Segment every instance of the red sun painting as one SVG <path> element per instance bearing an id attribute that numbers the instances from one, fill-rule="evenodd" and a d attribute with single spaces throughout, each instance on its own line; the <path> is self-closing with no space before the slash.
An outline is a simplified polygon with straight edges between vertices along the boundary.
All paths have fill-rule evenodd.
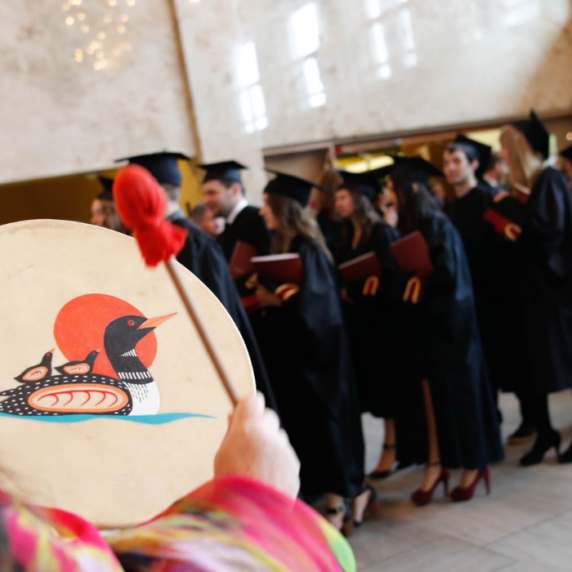
<path id="1" fill-rule="evenodd" d="M 94 365 L 94 372 L 113 377 L 118 377 L 105 352 L 104 345 L 104 332 L 109 323 L 122 316 L 145 316 L 139 310 L 130 304 L 116 297 L 100 294 L 88 294 L 76 298 L 67 303 L 60 311 L 55 321 L 54 330 L 55 339 L 59 348 L 69 361 L 82 360 L 92 351 L 102 349 Z M 157 353 L 157 339 L 153 331 L 140 341 L 136 348 L 137 354 L 147 369 L 151 366 Z"/>

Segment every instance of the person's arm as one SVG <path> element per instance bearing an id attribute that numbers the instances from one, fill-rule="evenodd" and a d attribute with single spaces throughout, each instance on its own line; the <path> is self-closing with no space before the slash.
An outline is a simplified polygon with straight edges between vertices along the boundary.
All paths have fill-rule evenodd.
<path id="1" fill-rule="evenodd" d="M 264 400 L 258 395 L 243 399 L 233 414 L 227 434 L 215 458 L 215 479 L 179 501 L 151 522 L 127 531 L 120 531 L 107 538 L 125 567 L 134 570 L 143 562 L 149 571 L 178 569 L 182 566 L 201 565 L 203 571 L 257 569 L 265 564 L 269 570 L 310 571 L 326 570 L 347 572 L 355 570 L 355 562 L 351 550 L 343 538 L 316 513 L 296 498 L 299 487 L 299 463 L 274 412 L 264 408 Z"/>
<path id="2" fill-rule="evenodd" d="M 55 510 L 32 507 L 17 503 L 0 492 L 0 571 L 59 572 L 88 569 L 100 572 L 120 572 L 124 569 L 133 572 L 165 572 L 185 569 L 211 572 L 258 569 L 282 571 L 355 571 L 355 561 L 348 543 L 323 518 L 295 498 L 299 487 L 299 463 L 274 412 L 265 408 L 263 398 L 257 393 L 241 400 L 230 421 L 229 429 L 216 457 L 214 479 L 174 504 L 162 514 L 151 521 L 134 528 L 104 533 L 105 540 L 95 527 L 74 515 Z M 3 530 L 6 542 L 2 542 Z"/>

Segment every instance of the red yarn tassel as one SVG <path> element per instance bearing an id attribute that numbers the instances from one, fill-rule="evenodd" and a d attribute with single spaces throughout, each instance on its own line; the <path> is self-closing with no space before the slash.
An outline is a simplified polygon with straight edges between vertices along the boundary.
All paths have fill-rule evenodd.
<path id="1" fill-rule="evenodd" d="M 133 231 L 146 264 L 155 267 L 161 262 L 166 262 L 172 256 L 176 256 L 184 246 L 188 231 L 172 224 L 164 219 L 166 204 L 164 193 L 156 179 L 143 167 L 133 164 L 127 166 L 120 171 L 115 181 L 113 188 L 114 199 L 120 216 L 126 227 Z"/>
<path id="2" fill-rule="evenodd" d="M 115 180 L 113 188 L 114 198 L 119 215 L 127 228 L 133 231 L 147 266 L 156 266 L 161 262 L 165 262 L 168 271 L 194 325 L 233 405 L 237 405 L 239 397 L 231 380 L 230 372 L 226 369 L 222 357 L 209 334 L 199 309 L 179 272 L 174 258 L 184 245 L 189 232 L 164 220 L 166 200 L 163 190 L 149 171 L 138 165 L 131 164 L 121 170 Z"/>

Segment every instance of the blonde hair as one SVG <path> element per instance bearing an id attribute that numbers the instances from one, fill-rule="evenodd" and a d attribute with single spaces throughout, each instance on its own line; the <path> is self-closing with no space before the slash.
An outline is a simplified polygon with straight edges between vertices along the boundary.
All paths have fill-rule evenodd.
<path id="1" fill-rule="evenodd" d="M 503 148 L 507 150 L 507 160 L 509 167 L 509 178 L 511 186 L 516 183 L 526 187 L 531 188 L 543 169 L 543 159 L 533 149 L 523 133 L 510 124 L 502 129 L 500 139 Z"/>

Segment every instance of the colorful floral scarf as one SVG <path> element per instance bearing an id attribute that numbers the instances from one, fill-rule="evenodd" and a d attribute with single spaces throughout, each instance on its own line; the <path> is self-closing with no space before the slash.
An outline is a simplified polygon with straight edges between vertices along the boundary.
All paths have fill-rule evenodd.
<path id="1" fill-rule="evenodd" d="M 77 572 L 181 572 L 185 571 L 216 572 L 232 571 L 279 572 L 323 572 L 327 571 L 354 572 L 356 568 L 353 554 L 345 539 L 315 512 L 300 501 L 294 501 L 263 483 L 241 477 L 219 477 L 179 501 L 153 520 L 134 528 L 100 533 L 97 528 L 75 515 L 63 511 L 20 504 L 0 491 L 0 572 L 30 571 Z"/>

